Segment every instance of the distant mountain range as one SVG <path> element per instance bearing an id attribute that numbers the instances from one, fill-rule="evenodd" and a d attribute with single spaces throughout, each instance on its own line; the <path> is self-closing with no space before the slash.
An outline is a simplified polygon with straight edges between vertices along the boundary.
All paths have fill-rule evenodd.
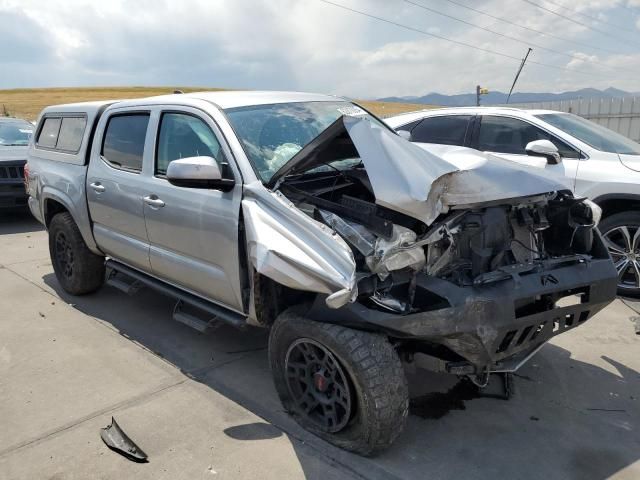
<path id="1" fill-rule="evenodd" d="M 614 98 L 640 94 L 636 92 L 628 92 L 611 87 L 604 90 L 600 90 L 593 88 L 586 88 L 574 91 L 559 93 L 522 93 L 518 92 L 512 94 L 509 103 L 523 103 L 553 101 L 594 98 Z M 472 106 L 476 104 L 476 94 L 474 92 L 466 94 L 446 95 L 436 93 L 432 93 L 422 96 L 390 97 L 377 99 L 381 101 L 411 103 L 450 106 Z M 507 97 L 506 93 L 495 91 L 489 93 L 481 96 L 481 105 L 496 105 L 506 103 Z"/>

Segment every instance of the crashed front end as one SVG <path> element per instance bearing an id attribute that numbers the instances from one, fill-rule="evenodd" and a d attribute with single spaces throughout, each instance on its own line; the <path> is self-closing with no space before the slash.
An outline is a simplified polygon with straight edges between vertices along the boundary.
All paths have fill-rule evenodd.
<path id="1" fill-rule="evenodd" d="M 308 315 L 315 320 L 386 333 L 404 352 L 426 354 L 441 359 L 451 373 L 476 374 L 513 369 L 550 338 L 582 324 L 615 298 L 617 274 L 596 227 L 600 209 L 587 200 L 576 198 L 560 184 L 508 163 L 463 148 L 448 160 L 428 153 L 366 118 L 344 117 L 339 119 L 294 157 L 282 175 L 276 175 L 270 190 L 250 185 L 243 203 L 250 259 L 256 271 L 290 288 L 317 293 Z M 347 169 L 316 167 L 355 157 L 362 161 Z"/>
<path id="2" fill-rule="evenodd" d="M 425 260 L 391 272 L 385 277 L 361 273 L 357 301 L 330 312 L 320 297 L 311 308 L 310 317 L 322 321 L 332 321 L 358 328 L 383 330 L 408 351 L 429 354 L 445 361 L 447 372 L 477 374 L 489 371 L 511 371 L 548 339 L 582 324 L 613 300 L 616 290 L 616 273 L 597 229 L 587 226 L 569 227 L 568 210 L 583 203 L 568 196 L 523 206 L 500 206 L 455 213 L 434 228 L 426 243 L 418 247 L 424 251 Z"/>

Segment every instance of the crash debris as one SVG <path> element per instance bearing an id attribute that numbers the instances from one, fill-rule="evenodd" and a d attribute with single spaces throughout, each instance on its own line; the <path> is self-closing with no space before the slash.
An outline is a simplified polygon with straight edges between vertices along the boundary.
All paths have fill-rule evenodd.
<path id="1" fill-rule="evenodd" d="M 110 449 L 119 453 L 130 460 L 141 463 L 147 462 L 147 454 L 132 440 L 125 433 L 116 422 L 114 416 L 112 419 L 111 424 L 100 430 L 100 435 L 102 440 Z"/>

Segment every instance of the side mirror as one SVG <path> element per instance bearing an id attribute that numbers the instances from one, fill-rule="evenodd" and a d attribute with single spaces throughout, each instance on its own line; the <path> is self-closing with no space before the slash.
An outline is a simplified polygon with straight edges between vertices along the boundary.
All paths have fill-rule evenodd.
<path id="1" fill-rule="evenodd" d="M 184 158 L 170 162 L 166 174 L 168 180 L 172 185 L 190 188 L 198 188 L 215 189 L 224 191 L 228 191 L 232 189 L 235 183 L 233 179 L 224 179 L 221 172 L 218 164 L 214 158 L 206 156 Z"/>
<path id="2" fill-rule="evenodd" d="M 411 141 L 411 132 L 406 130 L 397 130 L 396 132 L 398 135 L 399 136 L 409 141 Z"/>
<path id="3" fill-rule="evenodd" d="M 561 157 L 557 148 L 551 141 L 547 140 L 537 140 L 528 143 L 525 148 L 526 154 L 533 156 L 541 156 L 546 158 L 548 164 L 557 164 L 561 163 Z"/>

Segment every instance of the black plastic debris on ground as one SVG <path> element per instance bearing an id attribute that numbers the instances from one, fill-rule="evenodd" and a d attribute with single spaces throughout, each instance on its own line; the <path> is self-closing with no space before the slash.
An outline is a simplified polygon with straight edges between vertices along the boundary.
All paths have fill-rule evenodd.
<path id="1" fill-rule="evenodd" d="M 100 430 L 100 435 L 102 440 L 110 449 L 119 453 L 132 461 L 143 463 L 148 461 L 147 456 L 124 432 L 119 426 L 113 417 L 112 418 L 111 424 Z"/>

